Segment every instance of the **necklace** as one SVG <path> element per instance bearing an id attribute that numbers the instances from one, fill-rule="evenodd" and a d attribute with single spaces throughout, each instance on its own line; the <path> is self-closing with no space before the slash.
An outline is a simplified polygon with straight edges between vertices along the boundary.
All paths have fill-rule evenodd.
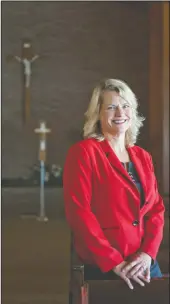
<path id="1" fill-rule="evenodd" d="M 129 163 L 125 162 L 127 163 L 124 163 L 124 166 L 127 172 L 131 178 L 134 183 L 136 182 L 132 172 L 131 172 L 129 167 L 130 167 Z"/>

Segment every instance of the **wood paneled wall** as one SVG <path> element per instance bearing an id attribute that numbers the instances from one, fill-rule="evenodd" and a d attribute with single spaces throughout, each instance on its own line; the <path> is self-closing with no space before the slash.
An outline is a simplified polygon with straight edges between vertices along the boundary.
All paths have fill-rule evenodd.
<path id="1" fill-rule="evenodd" d="M 150 3 L 149 16 L 150 27 L 149 60 L 149 146 L 150 144 L 149 150 L 151 151 L 155 165 L 155 169 L 161 194 L 165 195 L 169 194 L 169 2 L 156 2 Z"/>
<path id="2" fill-rule="evenodd" d="M 169 193 L 169 69 L 170 65 L 169 58 L 170 57 L 169 52 L 169 11 L 170 9 L 169 2 L 164 2 L 163 5 L 163 177 L 164 193 Z"/>

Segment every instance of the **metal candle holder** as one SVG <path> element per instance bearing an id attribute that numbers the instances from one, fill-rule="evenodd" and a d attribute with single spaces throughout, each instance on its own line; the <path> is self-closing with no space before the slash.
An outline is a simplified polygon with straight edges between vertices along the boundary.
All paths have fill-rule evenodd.
<path id="1" fill-rule="evenodd" d="M 45 170 L 46 152 L 46 135 L 52 131 L 46 127 L 46 123 L 43 121 L 41 122 L 40 123 L 40 127 L 35 129 L 34 131 L 40 135 L 40 143 L 39 152 L 40 170 L 40 214 L 38 218 L 37 219 L 44 222 L 48 221 L 48 218 L 46 217 L 45 210 L 45 199 L 44 192 L 45 174 Z"/>

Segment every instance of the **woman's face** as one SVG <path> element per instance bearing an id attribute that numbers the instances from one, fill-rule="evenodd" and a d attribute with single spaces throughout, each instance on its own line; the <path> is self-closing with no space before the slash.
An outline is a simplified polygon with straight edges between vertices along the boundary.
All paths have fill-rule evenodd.
<path id="1" fill-rule="evenodd" d="M 131 124 L 132 114 L 132 109 L 129 103 L 124 99 L 118 93 L 114 91 L 105 91 L 103 94 L 103 102 L 101 107 L 100 116 L 100 122 L 102 130 L 102 133 L 108 133 L 114 136 L 118 136 L 125 133 L 127 131 Z"/>

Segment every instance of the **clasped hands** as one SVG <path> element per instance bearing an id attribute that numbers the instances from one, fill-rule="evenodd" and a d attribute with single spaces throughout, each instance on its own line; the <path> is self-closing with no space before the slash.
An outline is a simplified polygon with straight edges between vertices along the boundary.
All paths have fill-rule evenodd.
<path id="1" fill-rule="evenodd" d="M 152 260 L 152 258 L 147 254 L 143 252 L 140 252 L 130 257 L 129 261 L 124 261 L 115 267 L 113 268 L 113 272 L 124 280 L 130 289 L 134 289 L 133 284 L 132 286 L 131 280 L 135 281 L 137 283 L 142 286 L 145 286 L 144 282 L 149 283 L 150 281 L 150 268 Z"/>

